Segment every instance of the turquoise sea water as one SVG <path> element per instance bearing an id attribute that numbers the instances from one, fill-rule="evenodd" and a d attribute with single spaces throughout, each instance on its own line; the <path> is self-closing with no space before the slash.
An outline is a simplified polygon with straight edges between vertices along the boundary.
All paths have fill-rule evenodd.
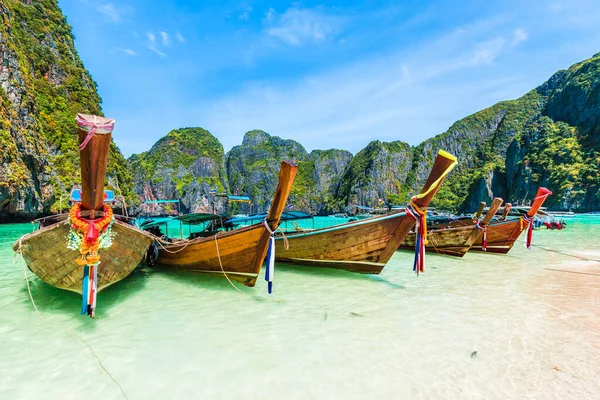
<path id="1" fill-rule="evenodd" d="M 96 320 L 78 315 L 80 296 L 50 287 L 29 273 L 32 295 L 44 319 L 37 315 L 29 298 L 21 263 L 13 265 L 11 243 L 32 228 L 30 224 L 0 225 L 0 399 L 29 398 L 60 399 L 122 399 L 121 392 L 100 367 L 86 346 L 61 328 L 68 328 L 86 340 L 131 399 L 165 398 L 334 399 L 374 398 L 447 399 L 596 399 L 600 397 L 600 263 L 535 248 L 528 252 L 519 241 L 508 255 L 469 253 L 463 259 L 427 255 L 427 272 L 417 277 L 412 271 L 412 253 L 397 252 L 380 276 L 363 276 L 346 272 L 277 265 L 273 295 L 268 295 L 262 278 L 254 288 L 239 287 L 245 294 L 240 294 L 223 278 L 142 269 L 99 294 Z M 566 231 L 534 231 L 534 244 L 581 257 L 600 260 L 600 217 L 570 219 Z"/>

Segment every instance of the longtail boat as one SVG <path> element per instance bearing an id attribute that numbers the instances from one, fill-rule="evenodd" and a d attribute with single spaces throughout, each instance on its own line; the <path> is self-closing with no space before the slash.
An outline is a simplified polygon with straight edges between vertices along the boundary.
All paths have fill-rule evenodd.
<path id="1" fill-rule="evenodd" d="M 540 187 L 528 212 L 521 216 L 516 217 L 506 216 L 510 208 L 508 204 L 505 208 L 505 214 L 504 219 L 491 222 L 487 229 L 487 252 L 506 254 L 512 247 L 523 231 L 526 229 L 525 247 L 531 248 L 532 234 L 534 226 L 534 217 L 546 199 L 552 192 L 544 187 Z M 480 251 L 483 243 L 482 238 L 478 238 L 473 245 L 473 250 Z"/>
<path id="2" fill-rule="evenodd" d="M 445 226 L 433 228 L 428 226 L 426 249 L 428 251 L 452 256 L 463 257 L 469 250 L 482 234 L 487 234 L 487 227 L 498 209 L 502 205 L 503 200 L 499 198 L 495 198 L 492 203 L 488 212 L 482 220 L 478 219 L 486 203 L 482 203 L 483 206 L 475 214 L 473 219 L 469 218 L 470 224 L 462 224 L 462 219 L 459 225 L 452 227 L 445 227 Z M 411 232 L 399 248 L 404 249 L 414 249 L 416 242 L 416 233 Z"/>
<path id="3" fill-rule="evenodd" d="M 128 276 L 145 258 L 148 250 L 154 241 L 153 236 L 131 225 L 126 218 L 115 216 L 110 206 L 104 203 L 104 187 L 111 136 L 115 120 L 84 114 L 77 114 L 76 121 L 78 125 L 81 178 L 81 201 L 74 204 L 68 214 L 59 215 L 40 220 L 39 229 L 20 238 L 13 246 L 13 250 L 21 254 L 29 269 L 45 282 L 55 287 L 82 294 L 82 313 L 94 317 L 97 294 L 103 289 Z"/>
<path id="4" fill-rule="evenodd" d="M 157 263 L 168 267 L 172 267 L 177 269 L 222 276 L 236 280 L 248 286 L 254 286 L 267 252 L 274 231 L 278 228 L 297 170 L 297 165 L 290 161 L 282 161 L 279 175 L 279 182 L 268 214 L 263 222 L 226 232 L 220 231 L 212 235 L 168 242 L 159 241 L 160 245 Z"/>
<path id="5" fill-rule="evenodd" d="M 457 163 L 456 158 L 448 153 L 440 150 L 421 193 L 413 198 L 412 202 L 405 212 L 397 212 L 386 215 L 364 219 L 331 227 L 301 232 L 290 232 L 276 238 L 276 260 L 283 262 L 309 266 L 339 269 L 360 273 L 379 274 L 409 232 L 422 217 L 425 213 L 424 208 L 428 205 L 446 176 L 454 167 Z"/>

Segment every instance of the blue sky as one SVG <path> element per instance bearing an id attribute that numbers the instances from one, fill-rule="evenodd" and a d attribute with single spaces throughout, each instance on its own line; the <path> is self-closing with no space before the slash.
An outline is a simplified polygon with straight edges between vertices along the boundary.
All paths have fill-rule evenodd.
<path id="1" fill-rule="evenodd" d="M 77 51 L 99 87 L 105 115 L 117 119 L 113 138 L 126 156 L 147 150 L 171 129 L 196 125 L 211 131 L 223 144 L 226 151 L 241 142 L 244 133 L 255 128 L 302 143 L 307 149 L 343 148 L 355 153 L 373 140 L 402 140 L 414 145 L 446 130 L 455 121 L 499 101 L 517 98 L 546 80 L 556 71 L 600 52 L 600 13 L 597 0 L 409 1 L 224 1 L 58 0 L 75 34 Z"/>

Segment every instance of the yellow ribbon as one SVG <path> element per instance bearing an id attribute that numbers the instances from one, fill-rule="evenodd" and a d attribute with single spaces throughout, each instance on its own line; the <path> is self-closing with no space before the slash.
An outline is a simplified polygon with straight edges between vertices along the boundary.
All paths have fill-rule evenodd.
<path id="1" fill-rule="evenodd" d="M 447 169 L 441 174 L 439 178 L 430 185 L 427 190 L 415 196 L 413 196 L 410 203 L 413 209 L 422 217 L 424 226 L 424 243 L 427 244 L 427 233 L 426 216 L 427 210 L 425 206 L 422 210 L 413 202 L 417 199 L 423 198 L 436 189 L 441 182 L 458 163 L 457 158 L 451 154 L 443 150 L 439 150 L 438 155 L 442 156 L 453 161 Z"/>
<path id="2" fill-rule="evenodd" d="M 413 197 L 412 200 L 420 199 L 426 196 L 431 192 L 436 189 L 441 182 L 458 163 L 457 158 L 451 154 L 443 150 L 439 150 L 438 154 L 453 161 L 452 163 L 436 181 L 432 183 L 426 191 L 419 194 Z"/>

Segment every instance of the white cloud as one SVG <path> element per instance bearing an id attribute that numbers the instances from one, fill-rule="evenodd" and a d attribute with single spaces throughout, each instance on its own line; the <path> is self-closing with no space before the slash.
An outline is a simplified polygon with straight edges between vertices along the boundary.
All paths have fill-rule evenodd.
<path id="1" fill-rule="evenodd" d="M 176 39 L 181 43 L 185 42 L 185 38 L 178 32 L 176 34 Z"/>
<path id="2" fill-rule="evenodd" d="M 243 12 L 237 15 L 240 20 L 248 21 L 250 18 L 250 14 L 253 10 L 254 9 L 250 6 L 247 6 Z"/>
<path id="3" fill-rule="evenodd" d="M 155 53 L 161 58 L 163 58 L 163 59 L 168 57 L 167 54 L 166 54 L 157 48 L 156 36 L 152 33 L 151 32 L 147 32 L 147 36 L 149 43 L 147 46 L 148 49 Z"/>
<path id="4" fill-rule="evenodd" d="M 321 8 L 313 9 L 289 8 L 282 14 L 277 13 L 272 7 L 267 13 L 263 22 L 267 35 L 275 38 L 286 44 L 296 46 L 301 46 L 311 42 L 317 43 L 333 37 L 341 30 L 343 19 L 337 16 L 326 14 Z"/>
<path id="5" fill-rule="evenodd" d="M 512 42 L 514 46 L 528 39 L 528 34 L 526 30 L 522 28 L 518 28 L 513 31 L 513 38 Z"/>
<path id="6" fill-rule="evenodd" d="M 126 48 L 127 49 L 122 49 L 123 52 L 128 55 L 132 56 L 136 56 L 137 54 L 134 50 Z"/>
<path id="7" fill-rule="evenodd" d="M 168 57 L 167 54 L 166 54 L 155 47 L 153 46 L 148 46 L 148 49 L 152 51 L 157 54 L 160 58 L 164 58 L 163 59 Z"/>
<path id="8" fill-rule="evenodd" d="M 97 11 L 104 15 L 105 19 L 115 24 L 122 22 L 123 10 L 117 8 L 114 4 L 110 3 L 105 3 L 97 6 Z"/>
<path id="9" fill-rule="evenodd" d="M 160 34 L 162 39 L 162 43 L 164 46 L 168 46 L 170 45 L 169 40 L 169 35 L 167 32 L 161 31 Z"/>
<path id="10" fill-rule="evenodd" d="M 289 81 L 247 82 L 245 86 L 236 91 L 189 110 L 188 114 L 196 116 L 187 124 L 199 124 L 216 133 L 226 149 L 240 143 L 243 133 L 251 129 L 258 128 L 276 135 L 297 140 L 309 149 L 337 147 L 357 151 L 373 139 L 406 141 L 414 145 L 426 138 L 445 131 L 455 121 L 494 103 L 521 95 L 546 78 L 537 76 L 537 81 L 524 83 L 522 70 L 505 69 L 508 58 L 501 55 L 512 49 L 513 29 L 506 30 L 506 19 L 498 17 L 464 26 L 438 36 L 421 40 L 414 45 L 384 56 L 370 57 L 358 62 Z M 277 21 L 278 15 L 266 15 L 265 20 Z"/>
<path id="11" fill-rule="evenodd" d="M 475 53 L 472 60 L 474 64 L 481 63 L 489 63 L 494 61 L 500 54 L 504 48 L 506 44 L 506 40 L 502 37 L 498 37 L 478 44 L 476 47 Z"/>
<path id="12" fill-rule="evenodd" d="M 495 38 L 478 43 L 475 48 L 474 54 L 471 61 L 476 64 L 481 63 L 490 63 L 495 61 L 502 53 L 513 49 L 528 38 L 528 34 L 526 30 L 522 28 L 517 28 L 512 31 L 512 38 L 507 38 L 504 36 L 499 36 Z"/>

